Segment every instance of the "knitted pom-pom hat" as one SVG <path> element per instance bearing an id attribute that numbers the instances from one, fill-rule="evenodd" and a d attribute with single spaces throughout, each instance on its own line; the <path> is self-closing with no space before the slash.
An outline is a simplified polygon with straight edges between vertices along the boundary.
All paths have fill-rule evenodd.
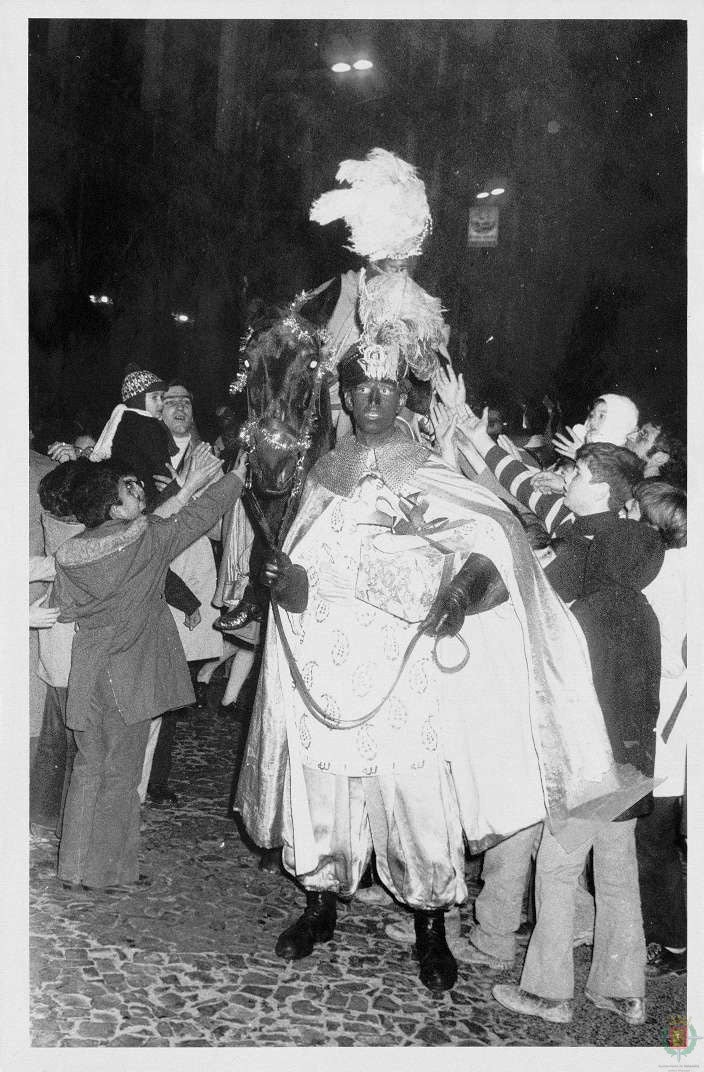
<path id="1" fill-rule="evenodd" d="M 135 365 L 128 365 L 121 389 L 122 402 L 128 405 L 139 395 L 157 391 L 165 391 L 167 387 L 166 383 L 151 371 L 142 369 Z"/>

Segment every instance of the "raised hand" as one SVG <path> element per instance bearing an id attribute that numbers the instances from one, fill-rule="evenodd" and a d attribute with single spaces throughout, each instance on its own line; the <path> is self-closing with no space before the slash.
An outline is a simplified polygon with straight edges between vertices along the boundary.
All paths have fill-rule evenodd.
<path id="1" fill-rule="evenodd" d="M 567 427 L 566 431 L 570 435 L 564 435 L 558 432 L 553 438 L 552 443 L 554 448 L 557 453 L 574 460 L 577 450 L 583 445 L 584 439 L 576 433 L 573 428 Z"/>
<path id="2" fill-rule="evenodd" d="M 222 462 L 214 456 L 208 444 L 199 442 L 193 449 L 187 464 L 186 475 L 183 487 L 191 494 L 201 489 L 211 482 L 222 471 Z"/>
<path id="3" fill-rule="evenodd" d="M 73 461 L 77 460 L 79 453 L 76 447 L 69 443 L 57 441 L 50 445 L 47 452 L 50 458 L 60 464 L 69 461 Z"/>
<path id="4" fill-rule="evenodd" d="M 458 411 L 458 415 L 463 409 L 466 402 L 466 391 L 462 373 L 457 377 L 451 365 L 444 368 L 439 368 L 434 379 L 434 388 L 441 402 L 451 411 Z"/>
<path id="5" fill-rule="evenodd" d="M 444 403 L 433 401 L 430 407 L 430 415 L 435 432 L 436 447 L 439 451 L 444 461 L 453 468 L 457 468 L 453 436 L 457 422 L 457 413 L 450 410 Z"/>
<path id="6" fill-rule="evenodd" d="M 468 404 L 465 404 L 461 417 L 459 416 L 457 429 L 473 442 L 475 438 L 485 435 L 488 439 L 488 407 L 485 407 L 480 417 L 472 410 Z M 493 447 L 493 441 L 491 443 Z"/>

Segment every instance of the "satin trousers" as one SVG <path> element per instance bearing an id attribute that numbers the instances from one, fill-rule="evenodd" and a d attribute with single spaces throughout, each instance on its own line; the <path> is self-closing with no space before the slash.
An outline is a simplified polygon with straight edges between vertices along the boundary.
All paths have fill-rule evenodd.
<path id="1" fill-rule="evenodd" d="M 449 907 L 466 899 L 467 893 L 464 877 L 464 846 L 458 806 L 448 764 L 440 762 L 419 770 L 369 777 L 348 777 L 306 768 L 304 774 L 310 815 L 301 818 L 313 828 L 318 864 L 314 871 L 305 874 L 297 873 L 295 846 L 296 816 L 293 816 L 293 838 L 283 848 L 283 865 L 308 890 L 333 890 L 345 896 L 354 895 L 374 849 L 378 875 L 382 883 L 397 900 L 413 909 L 432 910 Z"/>

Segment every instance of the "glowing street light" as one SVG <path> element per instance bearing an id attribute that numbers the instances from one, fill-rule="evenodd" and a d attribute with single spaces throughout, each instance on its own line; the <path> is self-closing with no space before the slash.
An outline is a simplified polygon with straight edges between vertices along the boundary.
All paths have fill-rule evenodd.
<path id="1" fill-rule="evenodd" d="M 372 61 L 368 59 L 361 58 L 355 61 L 352 65 L 355 70 L 359 71 L 363 71 L 372 69 L 374 65 Z"/>
<path id="2" fill-rule="evenodd" d="M 185 313 L 174 312 L 170 315 L 174 321 L 181 324 L 189 324 L 193 323 L 193 318 Z"/>
<path id="3" fill-rule="evenodd" d="M 348 72 L 352 69 L 350 64 L 343 61 L 334 63 L 331 67 L 331 70 L 335 73 L 344 73 Z"/>
<path id="4" fill-rule="evenodd" d="M 489 197 L 490 195 L 488 191 L 484 191 L 477 193 L 476 198 L 477 199 L 483 199 Z"/>
<path id="5" fill-rule="evenodd" d="M 113 300 L 109 295 L 103 294 L 90 294 L 89 297 L 92 304 L 103 305 L 107 305 L 111 306 L 114 304 Z"/>
<path id="6" fill-rule="evenodd" d="M 497 196 L 502 194 L 506 191 L 504 187 L 498 186 L 500 187 L 492 188 L 490 192 L 492 196 Z"/>

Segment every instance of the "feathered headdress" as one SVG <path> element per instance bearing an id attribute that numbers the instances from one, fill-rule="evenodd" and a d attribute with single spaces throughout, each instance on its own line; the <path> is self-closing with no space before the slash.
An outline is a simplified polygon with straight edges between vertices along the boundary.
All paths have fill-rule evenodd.
<path id="1" fill-rule="evenodd" d="M 400 355 L 420 380 L 430 380 L 438 366 L 437 350 L 444 345 L 447 331 L 440 300 L 430 295 L 404 273 L 381 273 L 369 279 L 362 270 L 359 286 L 359 312 L 364 337 L 379 343 L 397 346 Z"/>
<path id="2" fill-rule="evenodd" d="M 373 148 L 363 161 L 345 160 L 340 163 L 335 181 L 349 183 L 349 188 L 325 192 L 311 205 L 310 219 L 321 225 L 343 217 L 349 229 L 351 242 L 347 248 L 373 262 L 387 258 L 401 259 L 420 254 L 424 240 L 432 228 L 432 220 L 423 182 L 418 176 L 415 168 L 392 153 L 381 148 Z"/>

